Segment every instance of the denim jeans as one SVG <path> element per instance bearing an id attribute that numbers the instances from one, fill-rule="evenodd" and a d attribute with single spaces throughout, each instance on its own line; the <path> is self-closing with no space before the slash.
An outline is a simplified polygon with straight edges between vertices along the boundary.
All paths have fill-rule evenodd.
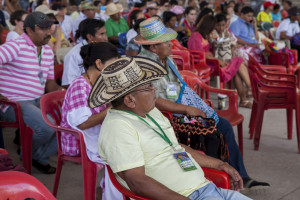
<path id="1" fill-rule="evenodd" d="M 209 183 L 209 184 L 193 192 L 189 197 L 192 200 L 251 200 L 251 199 L 236 191 L 219 188 L 216 187 L 213 183 Z"/>
<path id="2" fill-rule="evenodd" d="M 219 116 L 219 122 L 217 125 L 217 130 L 219 130 L 224 136 L 227 142 L 229 151 L 229 164 L 237 170 L 242 178 L 247 178 L 249 177 L 246 171 L 241 154 L 238 146 L 236 142 L 233 129 L 230 123 L 225 119 Z"/>
<path id="3" fill-rule="evenodd" d="M 34 99 L 36 100 L 24 101 L 19 101 L 22 112 L 23 119 L 26 125 L 33 129 L 33 132 L 32 157 L 39 162 L 44 164 L 48 164 L 50 156 L 56 154 L 58 150 L 56 136 L 56 132 L 47 125 L 44 121 L 41 113 L 40 106 L 40 99 Z M 6 121 L 15 121 L 15 114 L 13 108 L 9 107 L 4 114 L 1 110 L 0 113 L 0 118 Z M 49 119 L 52 120 L 54 119 Z"/>
<path id="4" fill-rule="evenodd" d="M 29 7 L 30 5 L 29 0 L 20 0 L 19 3 L 22 9 L 28 12 Z"/>

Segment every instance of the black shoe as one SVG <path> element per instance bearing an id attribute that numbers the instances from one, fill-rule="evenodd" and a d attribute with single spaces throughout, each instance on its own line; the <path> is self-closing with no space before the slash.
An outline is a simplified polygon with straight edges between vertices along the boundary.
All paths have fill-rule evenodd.
<path id="1" fill-rule="evenodd" d="M 49 165 L 50 164 L 45 165 L 40 163 L 37 161 L 33 159 L 32 161 L 32 165 L 40 171 L 45 174 L 54 174 L 56 172 L 56 168 Z"/>
<path id="2" fill-rule="evenodd" d="M 15 137 L 13 141 L 14 144 L 19 145 L 20 145 L 20 133 L 18 128 L 15 132 Z"/>
<path id="3" fill-rule="evenodd" d="M 243 182 L 244 188 L 249 188 L 258 186 L 263 187 L 270 187 L 270 184 L 265 182 L 259 182 L 252 179 L 248 177 L 249 178 L 243 178 Z"/>

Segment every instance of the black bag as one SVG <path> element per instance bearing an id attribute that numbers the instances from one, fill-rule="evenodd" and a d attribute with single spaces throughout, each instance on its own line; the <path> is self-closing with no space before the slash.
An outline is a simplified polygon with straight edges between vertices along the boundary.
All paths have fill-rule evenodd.
<path id="1" fill-rule="evenodd" d="M 228 148 L 224 137 L 222 133 L 217 130 L 215 120 L 210 118 L 193 117 L 186 115 L 175 117 L 170 121 L 176 134 L 176 136 L 179 142 L 188 146 L 196 150 L 201 150 L 207 155 L 220 159 L 225 160 L 228 158 Z"/>

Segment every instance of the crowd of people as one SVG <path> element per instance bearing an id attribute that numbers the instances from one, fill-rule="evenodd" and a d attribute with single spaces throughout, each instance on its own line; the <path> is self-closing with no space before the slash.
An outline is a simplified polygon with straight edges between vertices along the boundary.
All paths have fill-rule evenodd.
<path id="1" fill-rule="evenodd" d="M 265 1 L 260 12 L 256 16 L 253 9 L 238 1 L 221 1 L 215 5 L 214 1 L 178 0 L 162 1 L 128 0 L 127 10 L 116 0 L 77 1 L 73 0 L 68 1 L 62 0 L 30 2 L 23 0 L 18 4 L 13 1 L 0 1 L 0 31 L 10 30 L 6 37 L 6 41 L 0 46 L 0 99 L 19 102 L 24 122 L 33 129 L 33 166 L 45 174 L 52 174 L 56 172 L 56 168 L 49 164 L 49 158 L 57 153 L 56 133 L 43 120 L 40 109 L 40 98 L 46 93 L 61 90 L 67 91 L 62 108 L 62 127 L 79 130 L 83 133 L 89 160 L 103 164 L 109 164 L 118 179 L 123 185 L 139 195 L 154 199 L 238 199 L 250 199 L 238 192 L 241 188 L 270 187 L 268 183 L 254 180 L 248 175 L 230 123 L 219 115 L 198 96 L 199 104 L 193 107 L 179 100 L 184 89 L 183 82 L 176 63 L 171 56 L 174 40 L 182 48 L 204 51 L 206 59 L 215 60 L 220 64 L 220 80 L 224 82 L 233 81 L 240 99 L 239 107 L 252 108 L 252 90 L 247 67 L 248 55 L 252 56 L 260 63 L 265 63 L 264 50 L 260 36 L 268 32 L 270 27 L 276 27 L 276 38 L 270 39 L 289 40 L 293 49 L 300 50 L 300 10 L 288 0 L 279 1 Z M 228 146 L 229 155 L 227 160 L 217 159 L 202 154 L 178 142 L 168 119 L 163 116 L 160 111 L 215 119 L 217 130 L 223 134 Z M 231 191 L 218 188 L 204 177 L 201 166 L 226 171 L 231 179 Z M 61 138 L 63 155 L 75 156 L 79 154 L 78 144 L 74 136 L 67 133 L 62 133 Z M 106 170 L 101 186 L 103 190 L 102 199 L 122 199 L 122 195 L 113 187 Z M 0 120 L 13 121 L 15 117 L 13 108 L 1 105 Z M 173 157 L 183 153 L 193 170 L 185 173 Z M 54 79 L 54 68 L 55 64 L 64 64 L 61 86 Z M 212 72 L 218 69 L 212 63 L 206 62 Z M 2 132 L 0 132 L 0 147 L 4 148 Z"/>

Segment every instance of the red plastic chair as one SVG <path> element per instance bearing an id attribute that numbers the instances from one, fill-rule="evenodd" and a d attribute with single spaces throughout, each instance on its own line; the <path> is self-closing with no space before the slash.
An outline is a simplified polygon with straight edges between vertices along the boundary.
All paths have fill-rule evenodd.
<path id="1" fill-rule="evenodd" d="M 21 109 L 20 105 L 16 102 L 14 102 L 6 100 L 0 100 L 0 105 L 5 105 L 14 107 L 13 108 L 15 113 L 15 117 L 16 121 L 14 122 L 0 121 L 0 126 L 3 127 L 9 127 L 18 128 L 20 133 L 20 137 L 22 156 L 23 166 L 27 171 L 30 175 L 32 171 L 32 144 L 33 130 L 28 126 L 24 123 L 21 111 Z"/>
<path id="2" fill-rule="evenodd" d="M 220 187 L 226 189 L 230 189 L 230 179 L 228 174 L 222 171 L 214 170 L 215 169 L 202 168 L 204 172 L 205 177 L 210 180 L 218 187 Z M 109 165 L 107 165 L 107 170 L 111 181 L 118 191 L 122 193 L 123 197 L 124 200 L 130 200 L 130 198 L 137 200 L 152 200 L 152 199 L 140 196 L 134 193 L 123 186 L 119 183 L 115 177 L 115 176 Z"/>
<path id="3" fill-rule="evenodd" d="M 87 156 L 85 144 L 83 136 L 81 132 L 76 130 L 60 127 L 61 119 L 61 109 L 64 99 L 66 91 L 56 91 L 43 95 L 41 99 L 41 109 L 43 118 L 48 125 L 55 130 L 56 130 L 58 147 L 58 159 L 55 180 L 53 191 L 53 195 L 56 196 L 62 168 L 64 161 L 69 161 L 77 163 L 82 165 L 83 176 L 84 190 L 84 200 L 92 200 L 96 199 L 96 195 L 97 175 L 98 171 L 102 169 L 104 166 L 98 163 L 95 163 L 89 160 L 88 156 Z M 61 142 L 61 132 L 69 133 L 73 135 L 77 139 L 79 147 L 79 156 L 67 156 L 62 153 Z M 54 120 L 53 124 L 47 117 L 49 114 Z"/>
<path id="4" fill-rule="evenodd" d="M 254 133 L 254 146 L 255 150 L 259 150 L 259 144 L 262 126 L 264 111 L 268 109 L 287 109 L 287 115 L 288 139 L 292 139 L 293 110 L 294 108 L 296 111 L 296 118 L 298 149 L 298 153 L 300 153 L 300 95 L 297 91 L 297 83 L 295 75 L 281 74 L 279 80 L 277 73 L 273 78 L 270 73 L 265 73 L 259 69 L 259 64 L 249 55 L 249 66 L 248 66 L 254 100 L 251 114 L 250 123 L 250 138 L 253 138 Z"/>
<path id="5" fill-rule="evenodd" d="M 0 43 L 3 44 L 6 42 L 6 38 L 7 36 L 10 31 L 11 30 L 4 30 L 1 32 L 1 36 L 0 41 L 1 39 Z"/>
<path id="6" fill-rule="evenodd" d="M 239 113 L 238 112 L 238 97 L 236 92 L 231 90 L 213 88 L 207 85 L 197 76 L 193 73 L 188 71 L 180 71 L 180 72 L 184 78 L 185 82 L 199 95 L 199 90 L 200 88 L 208 92 L 218 93 L 227 95 L 229 99 L 229 105 L 227 110 L 216 110 L 219 116 L 220 116 L 226 119 L 230 122 L 232 126 L 236 126 L 237 124 L 238 132 L 238 136 L 239 148 L 242 155 L 243 157 L 243 124 L 244 116 Z"/>
<path id="7" fill-rule="evenodd" d="M 273 26 L 277 28 L 279 26 L 280 22 L 281 21 L 272 21 Z"/>
<path id="8" fill-rule="evenodd" d="M 298 54 L 297 50 L 291 49 L 289 49 L 293 56 L 293 63 L 290 63 L 289 53 L 282 53 L 272 51 L 267 48 L 266 49 L 269 55 L 268 58 L 268 64 L 271 65 L 285 66 L 289 74 L 294 74 L 295 72 L 298 68 L 297 66 L 298 62 Z"/>
<path id="9" fill-rule="evenodd" d="M 14 200 L 23 200 L 29 198 L 31 198 L 37 200 L 54 200 L 56 199 L 46 187 L 38 180 L 34 177 L 28 174 L 22 172 L 14 171 L 2 171 L 4 172 L 0 172 L 0 199 L 7 200 L 7 199 Z"/>
<path id="10" fill-rule="evenodd" d="M 4 149 L 0 148 L 0 154 L 8 154 L 8 152 Z"/>
<path id="11" fill-rule="evenodd" d="M 55 65 L 54 68 L 54 78 L 57 84 L 60 85 L 61 85 L 61 83 L 63 72 L 63 64 L 57 64 L 59 65 Z"/>

